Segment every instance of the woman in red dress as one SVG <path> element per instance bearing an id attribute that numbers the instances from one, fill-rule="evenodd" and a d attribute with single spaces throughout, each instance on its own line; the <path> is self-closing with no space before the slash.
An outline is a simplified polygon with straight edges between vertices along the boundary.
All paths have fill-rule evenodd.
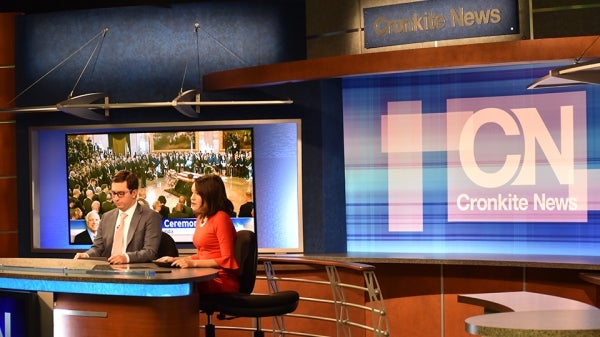
<path id="1" fill-rule="evenodd" d="M 192 187 L 191 206 L 197 218 L 196 227 L 193 238 L 193 243 L 197 250 L 195 255 L 180 257 L 162 257 L 158 261 L 171 262 L 175 266 L 183 268 L 206 267 L 219 269 L 218 276 L 212 280 L 199 283 L 197 288 L 199 293 L 211 293 L 234 292 L 239 291 L 239 280 L 237 272 L 239 267 L 234 254 L 235 249 L 236 231 L 228 214 L 231 212 L 223 181 L 218 175 L 211 174 L 202 176 L 194 180 Z"/>

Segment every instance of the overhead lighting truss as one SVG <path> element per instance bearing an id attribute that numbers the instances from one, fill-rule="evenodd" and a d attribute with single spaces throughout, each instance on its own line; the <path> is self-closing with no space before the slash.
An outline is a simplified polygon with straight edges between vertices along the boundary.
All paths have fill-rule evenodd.
<path id="1" fill-rule="evenodd" d="M 201 106 L 228 106 L 251 105 L 279 105 L 292 104 L 293 100 L 279 100 L 213 101 L 200 101 L 200 91 L 196 89 L 183 90 L 183 84 L 187 70 L 187 64 L 180 92 L 172 101 L 162 102 L 110 103 L 108 94 L 102 92 L 90 93 L 73 96 L 75 88 L 93 57 L 97 53 L 102 41 L 108 32 L 107 27 L 98 34 L 28 87 L 13 99 L 10 103 L 32 87 L 97 38 L 99 40 L 77 80 L 73 89 L 66 100 L 50 106 L 41 106 L 6 108 L 0 108 L 0 112 L 12 113 L 43 112 L 60 111 L 81 118 L 91 120 L 107 120 L 110 116 L 110 109 L 126 109 L 172 107 L 185 116 L 193 118 L 198 117 Z M 194 26 L 196 37 L 196 49 L 198 49 L 198 32 L 200 26 L 197 22 Z M 215 40 L 221 46 L 231 53 L 233 53 L 221 43 Z M 199 51 L 197 56 L 199 69 Z M 206 32 L 210 37 L 215 38 Z"/>
<path id="2" fill-rule="evenodd" d="M 173 101 L 159 102 L 110 103 L 107 95 L 103 93 L 90 93 L 73 97 L 63 101 L 53 106 L 40 106 L 5 109 L 1 109 L 2 112 L 22 113 L 31 112 L 56 112 L 60 111 L 77 117 L 92 120 L 106 120 L 110 115 L 110 110 L 117 109 L 153 108 L 166 107 L 173 107 L 183 115 L 194 118 L 199 116 L 201 106 L 218 106 L 281 105 L 292 104 L 294 100 L 258 100 L 254 101 L 250 100 L 244 101 L 200 101 L 200 91 L 193 89 L 179 94 Z M 104 101 L 100 103 L 93 102 Z"/>

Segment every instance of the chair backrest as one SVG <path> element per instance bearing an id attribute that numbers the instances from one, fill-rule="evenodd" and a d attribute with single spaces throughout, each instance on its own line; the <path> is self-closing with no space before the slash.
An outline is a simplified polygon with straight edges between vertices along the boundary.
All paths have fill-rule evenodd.
<path id="1" fill-rule="evenodd" d="M 239 273 L 240 287 L 240 292 L 243 293 L 250 294 L 253 290 L 255 283 L 257 270 L 258 256 L 257 239 L 255 233 L 249 230 L 241 230 L 237 232 L 237 237 L 235 245 L 235 256 L 239 266 L 238 275 Z"/>
<path id="2" fill-rule="evenodd" d="M 179 253 L 176 244 L 174 240 L 168 233 L 162 232 L 161 234 L 161 238 L 157 254 L 157 258 L 159 258 L 165 256 L 178 257 Z"/>

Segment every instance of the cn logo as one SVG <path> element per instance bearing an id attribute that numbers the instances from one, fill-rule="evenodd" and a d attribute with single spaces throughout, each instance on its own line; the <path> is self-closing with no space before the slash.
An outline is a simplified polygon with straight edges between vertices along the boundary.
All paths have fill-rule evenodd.
<path id="1" fill-rule="evenodd" d="M 388 222 L 389 231 L 423 231 L 424 205 L 447 203 L 447 222 L 587 222 L 588 194 L 586 91 L 564 93 L 447 99 L 445 112 L 422 112 L 422 101 L 388 102 L 387 113 L 381 120 L 382 153 L 387 154 Z M 432 158 L 445 158 L 439 166 L 432 165 Z M 446 186 L 438 184 L 445 179 Z M 427 201 L 426 195 L 436 201 Z"/>
<path id="2" fill-rule="evenodd" d="M 536 185 L 537 147 L 543 152 L 559 183 L 565 185 L 573 184 L 574 172 L 574 119 L 573 106 L 560 106 L 560 141 L 559 145 L 555 142 L 539 112 L 535 107 L 530 108 L 512 109 L 508 112 L 498 108 L 485 108 L 474 112 L 464 124 L 459 141 L 458 150 L 461 166 L 469 179 L 475 184 L 484 188 L 496 188 L 507 184 L 516 185 Z M 497 171 L 489 172 L 484 170 L 478 165 L 475 153 L 476 136 L 485 124 L 495 124 L 503 131 L 505 136 L 522 136 L 523 144 L 522 153 L 507 154 Z M 495 146 L 502 146 L 504 139 L 499 137 Z"/>
<path id="3" fill-rule="evenodd" d="M 494 221 L 505 222 L 525 221 L 530 222 L 587 222 L 587 145 L 586 92 L 569 92 L 564 93 L 453 99 L 447 101 L 447 198 L 449 222 L 469 221 L 484 222 Z"/>

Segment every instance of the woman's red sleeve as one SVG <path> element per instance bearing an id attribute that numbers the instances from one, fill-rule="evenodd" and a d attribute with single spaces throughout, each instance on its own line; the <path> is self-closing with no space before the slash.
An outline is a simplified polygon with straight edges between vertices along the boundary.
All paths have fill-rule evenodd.
<path id="1" fill-rule="evenodd" d="M 223 212 L 220 212 L 215 215 L 218 216 L 216 228 L 216 234 L 219 241 L 219 245 L 221 252 L 221 257 L 215 258 L 215 262 L 222 268 L 226 269 L 237 270 L 239 267 L 235 257 L 235 242 L 237 234 L 232 222 L 228 215 Z"/>

